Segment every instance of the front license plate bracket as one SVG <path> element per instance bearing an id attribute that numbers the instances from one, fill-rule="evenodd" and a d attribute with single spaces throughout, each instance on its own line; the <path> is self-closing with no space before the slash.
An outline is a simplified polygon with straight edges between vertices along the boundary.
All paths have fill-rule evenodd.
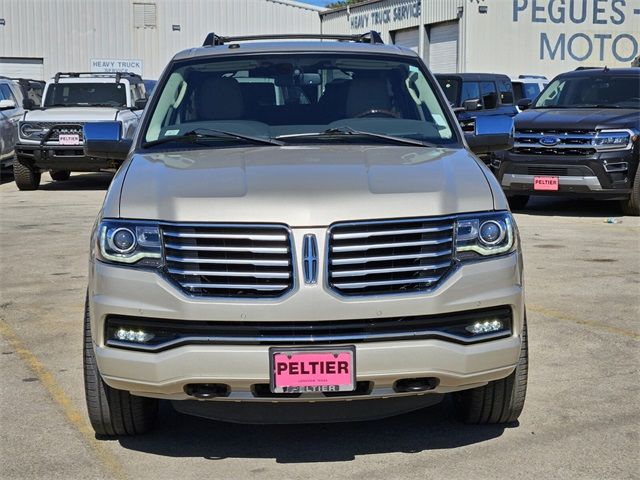
<path id="1" fill-rule="evenodd" d="M 270 372 L 270 388 L 273 393 L 304 393 L 343 392 L 356 391 L 356 377 L 355 346 L 342 346 L 333 348 L 269 348 Z"/>

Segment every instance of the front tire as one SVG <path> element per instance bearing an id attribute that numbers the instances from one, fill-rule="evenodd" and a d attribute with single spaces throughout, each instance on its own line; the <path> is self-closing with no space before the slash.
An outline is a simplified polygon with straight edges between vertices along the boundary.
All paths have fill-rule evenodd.
<path id="1" fill-rule="evenodd" d="M 526 395 L 528 372 L 528 350 L 526 316 L 522 334 L 522 341 L 519 359 L 515 370 L 506 378 L 490 382 L 485 386 L 454 393 L 454 403 L 458 416 L 463 422 L 471 424 L 498 424 L 515 422 L 519 417 L 523 409 Z"/>
<path id="2" fill-rule="evenodd" d="M 87 298 L 85 306 L 84 331 L 84 343 L 83 347 L 85 395 L 90 422 L 96 434 L 107 436 L 120 436 L 141 434 L 150 430 L 154 425 L 157 417 L 158 403 L 156 399 L 135 396 L 126 391 L 118 390 L 107 385 L 102 379 L 96 363 L 91 334 L 90 317 Z"/>
<path id="3" fill-rule="evenodd" d="M 640 216 L 640 164 L 636 171 L 636 172 L 632 189 L 632 192 L 628 200 L 622 201 L 622 210 L 625 215 L 634 216 Z"/>
<path id="4" fill-rule="evenodd" d="M 70 171 L 64 170 L 61 170 L 57 171 L 51 171 L 50 174 L 51 178 L 55 181 L 65 181 L 69 179 L 70 177 Z"/>
<path id="5" fill-rule="evenodd" d="M 19 159 L 15 159 L 13 165 L 14 180 L 19 190 L 24 191 L 28 191 L 37 190 L 39 186 L 41 178 L 41 172 L 33 166 L 21 163 Z"/>
<path id="6" fill-rule="evenodd" d="M 513 196 L 507 197 L 508 202 L 511 210 L 521 210 L 525 208 L 528 202 L 530 197 L 526 195 L 517 195 Z"/>

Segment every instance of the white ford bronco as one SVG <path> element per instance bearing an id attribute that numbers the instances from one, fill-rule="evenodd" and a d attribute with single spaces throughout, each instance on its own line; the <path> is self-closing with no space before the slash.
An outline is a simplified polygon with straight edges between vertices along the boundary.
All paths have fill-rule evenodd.
<path id="1" fill-rule="evenodd" d="M 319 41 L 277 41 L 272 37 L 208 37 L 203 47 L 176 54 L 164 72 L 133 140 L 123 137 L 120 123 L 106 122 L 84 124 L 86 156 L 124 159 L 108 191 L 92 235 L 84 329 L 84 374 L 89 418 L 100 435 L 128 435 L 146 432 L 156 420 L 159 400 L 170 400 L 181 413 L 242 422 L 320 422 L 379 417 L 432 405 L 451 392 L 460 419 L 473 424 L 515 422 L 523 409 L 527 380 L 527 343 L 522 262 L 517 228 L 500 185 L 473 152 L 486 153 L 513 145 L 513 120 L 506 116 L 482 116 L 465 138 L 436 80 L 413 50 L 384 45 L 374 31 L 364 36 L 325 36 Z"/>
<path id="2" fill-rule="evenodd" d="M 147 98 L 143 81 L 138 75 L 127 73 L 59 73 L 46 84 L 41 107 L 26 112 L 19 126 L 19 141 L 16 147 L 16 160 L 14 164 L 14 178 L 19 190 L 36 190 L 40 183 L 41 172 L 50 171 L 51 177 L 57 181 L 68 180 L 71 171 L 98 171 L 118 168 L 122 161 L 112 158 L 98 158 L 83 155 L 83 125 L 88 122 L 105 121 L 119 122 L 123 138 L 132 138 L 136 129 Z"/>

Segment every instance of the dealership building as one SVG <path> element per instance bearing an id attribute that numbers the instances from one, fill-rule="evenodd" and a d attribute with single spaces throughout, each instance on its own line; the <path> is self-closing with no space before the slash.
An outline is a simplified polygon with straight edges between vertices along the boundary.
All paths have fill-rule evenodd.
<path id="1" fill-rule="evenodd" d="M 169 59 L 178 51 L 201 44 L 207 33 L 213 31 L 220 35 L 244 35 L 260 33 L 299 33 L 358 34 L 373 30 L 380 31 L 385 42 L 399 44 L 415 50 L 435 72 L 496 72 L 516 76 L 522 74 L 554 75 L 581 66 L 628 66 L 640 53 L 640 0 L 372 0 L 347 8 L 327 10 L 292 0 L 0 0 L 0 75 L 48 78 L 58 71 L 93 71 L 128 70 L 142 74 L 146 78 L 157 78 Z"/>

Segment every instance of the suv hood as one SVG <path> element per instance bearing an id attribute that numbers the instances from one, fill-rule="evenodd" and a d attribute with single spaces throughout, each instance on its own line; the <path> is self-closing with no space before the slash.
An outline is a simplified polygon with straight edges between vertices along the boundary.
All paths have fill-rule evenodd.
<path id="1" fill-rule="evenodd" d="M 486 177 L 476 159 L 465 149 L 442 149 L 388 146 L 342 146 L 296 146 L 211 149 L 136 155 L 131 160 L 119 195 L 110 194 L 102 214 L 106 217 L 115 217 L 183 222 L 255 222 L 284 223 L 292 227 L 309 226 L 326 226 L 337 221 L 443 215 L 460 212 L 494 210 L 493 195 Z M 114 205 L 120 196 L 120 207 Z"/>
<path id="2" fill-rule="evenodd" d="M 97 121 L 111 121 L 115 120 L 120 109 L 109 107 L 54 107 L 41 110 L 32 110 L 26 113 L 25 118 L 26 121 L 57 121 L 66 122 L 70 121 L 74 122 Z"/>
<path id="3" fill-rule="evenodd" d="M 638 128 L 638 120 L 640 113 L 637 109 L 616 109 L 576 108 L 574 109 L 531 109 L 519 114 L 515 118 L 516 129 L 554 129 L 593 130 L 603 128 Z"/>

